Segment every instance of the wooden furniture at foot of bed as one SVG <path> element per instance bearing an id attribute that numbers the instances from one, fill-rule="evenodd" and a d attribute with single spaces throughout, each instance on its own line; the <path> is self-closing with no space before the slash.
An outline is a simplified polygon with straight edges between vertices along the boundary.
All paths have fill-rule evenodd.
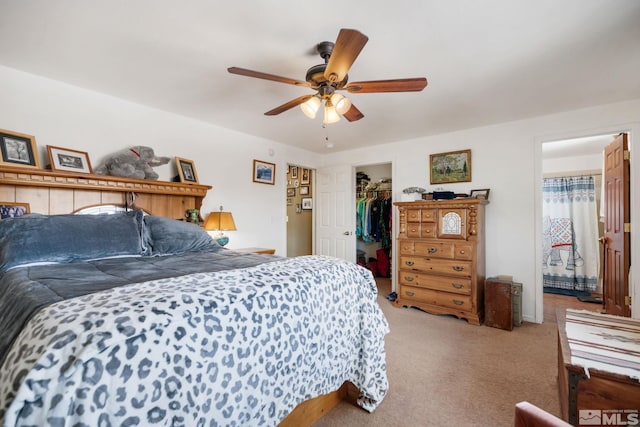
<path id="1" fill-rule="evenodd" d="M 566 323 L 567 309 L 557 309 L 558 337 L 558 378 L 561 412 L 563 419 L 573 425 L 635 425 L 626 421 L 636 422 L 640 413 L 640 380 L 606 370 L 593 368 L 586 370 L 583 366 L 572 363 L 572 350 L 570 344 L 571 339 L 567 335 Z M 621 318 L 619 325 L 612 324 L 609 328 L 602 327 L 600 332 L 601 340 L 593 345 L 605 348 L 612 342 L 611 338 L 621 335 L 617 329 L 631 331 L 637 338 L 630 338 L 631 342 L 638 342 L 640 338 L 640 319 Z M 613 365 L 626 363 L 623 357 L 610 360 Z M 595 417 L 599 417 L 602 424 L 596 423 L 594 419 L 584 419 L 584 417 Z M 600 361 L 607 362 L 608 356 L 604 355 L 599 356 Z M 593 311 L 592 318 L 597 320 L 600 314 Z M 630 353 L 640 354 L 637 350 Z M 640 351 L 640 346 L 636 346 Z"/>
<path id="2" fill-rule="evenodd" d="M 200 209 L 204 198 L 212 186 L 163 181 L 143 180 L 92 174 L 81 174 L 54 172 L 50 171 L 4 167 L 0 167 L 0 201 L 29 203 L 31 212 L 45 214 L 66 214 L 88 206 L 110 204 L 140 208 L 154 215 L 184 220 L 187 209 Z"/>

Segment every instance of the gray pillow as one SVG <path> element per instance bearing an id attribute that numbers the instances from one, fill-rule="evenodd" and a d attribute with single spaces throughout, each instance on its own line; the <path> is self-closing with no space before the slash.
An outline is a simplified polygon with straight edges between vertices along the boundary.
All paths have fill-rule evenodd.
<path id="1" fill-rule="evenodd" d="M 216 243 L 206 231 L 198 225 L 188 222 L 162 217 L 147 215 L 144 218 L 144 228 L 143 232 L 145 245 L 151 252 L 146 253 L 150 255 L 168 255 L 196 251 L 221 249 L 222 247 Z"/>
<path id="2" fill-rule="evenodd" d="M 142 228 L 142 211 L 137 211 L 108 215 L 49 215 L 29 214 L 19 217 L 0 220 L 0 271 L 5 271 L 9 268 L 28 264 L 53 262 L 64 263 L 85 260 L 121 256 L 139 256 L 143 254 Z"/>

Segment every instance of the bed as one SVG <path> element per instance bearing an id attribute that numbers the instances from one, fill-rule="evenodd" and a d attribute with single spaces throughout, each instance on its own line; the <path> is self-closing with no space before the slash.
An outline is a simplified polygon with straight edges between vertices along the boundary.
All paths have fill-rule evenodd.
<path id="1" fill-rule="evenodd" d="M 375 283 L 368 270 L 334 258 L 317 256 L 291 258 L 235 252 L 218 246 L 201 227 L 174 219 L 186 206 L 171 200 L 174 196 L 184 200 L 185 195 L 172 182 L 162 215 L 147 214 L 126 202 L 126 212 L 109 215 L 71 215 L 31 208 L 32 214 L 0 220 L 0 419 L 4 425 L 191 425 L 310 425 L 326 407 L 327 396 L 334 400 L 354 393 L 359 406 L 372 412 L 388 392 L 383 339 L 389 328 L 377 304 Z M 11 192 L 19 203 L 30 200 L 16 196 L 27 185 L 49 195 L 48 206 L 55 205 L 57 184 L 42 184 L 53 173 L 38 171 L 0 182 L 0 196 L 7 200 Z M 106 191 L 82 180 L 63 190 L 85 194 Z M 167 192 L 147 193 L 136 190 L 138 202 L 150 194 L 156 201 Z M 202 192 L 191 197 L 188 208 L 200 207 Z M 128 187 L 108 192 L 121 194 L 125 201 L 132 200 Z M 323 403 L 308 405 L 320 398 Z"/>

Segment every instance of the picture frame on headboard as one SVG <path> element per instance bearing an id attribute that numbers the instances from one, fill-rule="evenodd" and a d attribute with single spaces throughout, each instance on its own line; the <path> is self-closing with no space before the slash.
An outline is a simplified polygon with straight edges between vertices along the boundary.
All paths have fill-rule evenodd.
<path id="1" fill-rule="evenodd" d="M 180 182 L 187 183 L 192 183 L 197 184 L 198 180 L 194 162 L 191 160 L 179 157 L 176 157 L 176 163 Z"/>
<path id="2" fill-rule="evenodd" d="M 0 202 L 0 219 L 11 218 L 18 217 L 30 213 L 30 207 L 29 203 L 9 202 Z"/>
<path id="3" fill-rule="evenodd" d="M 37 148 L 34 136 L 8 130 L 0 129 L 0 165 L 16 167 L 35 168 L 39 169 L 40 165 L 37 153 Z"/>
<path id="4" fill-rule="evenodd" d="M 88 153 L 81 151 L 59 147 L 47 145 L 47 149 L 49 156 L 50 163 L 52 171 L 61 171 L 83 173 L 92 174 L 92 170 Z"/>

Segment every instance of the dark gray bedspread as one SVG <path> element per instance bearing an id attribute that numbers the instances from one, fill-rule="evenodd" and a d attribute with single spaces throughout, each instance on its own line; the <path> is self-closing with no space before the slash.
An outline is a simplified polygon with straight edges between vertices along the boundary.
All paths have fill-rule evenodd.
<path id="1" fill-rule="evenodd" d="M 221 248 L 214 251 L 192 252 L 172 256 L 120 258 L 81 262 L 14 268 L 0 275 L 0 365 L 14 340 L 28 320 L 38 309 L 55 302 L 99 291 L 129 284 L 201 272 L 210 272 L 249 267 L 282 258 L 277 256 L 240 253 Z"/>

